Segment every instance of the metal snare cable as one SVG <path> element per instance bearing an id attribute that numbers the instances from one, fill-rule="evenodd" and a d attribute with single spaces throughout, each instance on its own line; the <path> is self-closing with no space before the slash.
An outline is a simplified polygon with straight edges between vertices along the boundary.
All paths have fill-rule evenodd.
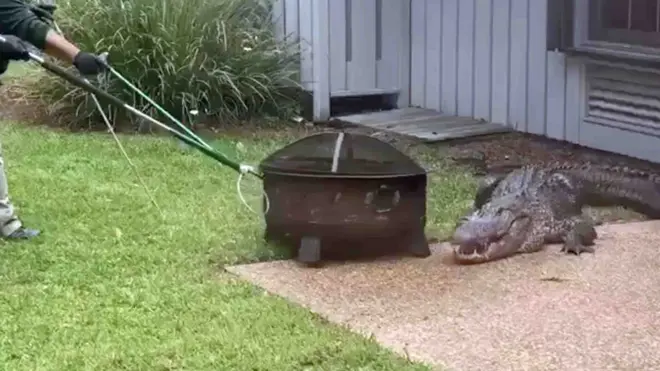
<path id="1" fill-rule="evenodd" d="M 258 212 L 251 207 L 248 203 L 243 194 L 241 187 L 242 181 L 245 174 L 249 172 L 247 168 L 241 171 L 238 176 L 236 184 L 236 188 L 239 199 L 248 210 L 257 215 L 267 214 L 270 209 L 270 201 L 267 193 L 262 188 L 261 194 L 263 195 L 263 199 L 265 204 L 263 213 Z"/>
<path id="2" fill-rule="evenodd" d="M 209 144 L 205 142 L 187 127 L 154 101 L 122 75 L 107 63 L 107 53 L 104 53 L 101 58 L 104 63 L 106 68 L 116 77 L 153 106 L 160 112 L 186 132 L 189 136 L 196 140 L 200 144 L 212 150 L 212 148 Z M 54 28 L 59 34 L 64 35 L 61 29 L 53 18 L 50 22 Z M 43 3 L 47 5 L 54 5 L 53 0 L 48 0 Z M 101 109 L 101 107 L 97 104 L 97 108 Z"/>
<path id="3" fill-rule="evenodd" d="M 188 139 L 194 140 L 197 144 L 202 146 L 209 151 L 215 152 L 213 148 L 196 135 L 178 120 L 161 107 L 113 68 L 109 66 L 106 61 L 106 66 L 112 74 L 141 96 L 188 134 Z M 223 156 L 216 152 L 215 153 L 226 160 L 223 161 L 216 156 L 210 156 L 226 165 L 232 166 L 239 173 L 236 186 L 239 199 L 247 209 L 256 214 L 262 215 L 250 206 L 244 196 L 241 187 L 243 176 L 248 173 L 262 179 L 261 175 L 252 166 L 245 164 L 234 164 Z M 93 99 L 106 125 L 113 136 L 122 153 L 133 169 L 144 188 L 147 194 L 162 216 L 162 210 L 157 203 L 140 175 L 139 171 L 126 152 L 118 138 L 99 102 L 95 94 L 90 92 Z M 157 125 L 174 134 L 178 137 L 183 135 L 182 134 L 154 119 L 130 107 L 129 111 Z M 263 213 L 266 214 L 270 208 L 270 201 L 267 193 L 262 188 L 261 193 L 265 204 Z M 58 33 L 63 34 L 57 23 L 54 20 L 50 22 Z M 43 60 L 35 59 L 31 54 L 32 59 L 43 65 Z M 91 85 L 88 80 L 83 78 L 82 80 Z M 207 151 L 201 151 L 207 154 Z M 104 53 L 106 57 L 108 53 Z"/>
<path id="4" fill-rule="evenodd" d="M 107 64 L 105 65 L 112 74 L 148 102 L 160 112 L 181 128 L 199 143 L 209 149 L 214 149 L 209 144 L 204 141 L 180 121 L 171 115 L 169 112 L 159 105 L 122 75 L 115 69 Z M 250 174 L 254 175 L 258 174 L 252 166 L 245 164 L 240 164 L 236 186 L 238 197 L 242 204 L 249 210 L 257 215 L 261 215 L 250 206 L 245 198 L 241 189 L 242 180 L 245 174 Z M 268 212 L 270 205 L 269 198 L 265 191 L 261 191 L 265 201 L 265 207 L 264 214 Z"/>
<path id="5" fill-rule="evenodd" d="M 170 113 L 159 105 L 112 67 L 107 65 L 108 70 L 117 78 L 151 104 L 159 111 L 184 130 L 193 138 L 201 144 L 212 150 L 212 147 L 204 141 L 182 123 L 171 115 Z M 262 214 L 253 209 L 246 200 L 241 189 L 241 186 L 244 175 L 249 173 L 253 174 L 257 174 L 256 170 L 252 166 L 244 164 L 240 164 L 236 186 L 237 193 L 240 201 L 246 208 L 255 214 L 260 215 Z M 265 207 L 264 214 L 268 212 L 270 205 L 269 198 L 265 191 L 261 191 L 265 201 Z"/>
<path id="6" fill-rule="evenodd" d="M 164 214 L 161 208 L 155 199 L 155 198 L 142 177 L 137 167 L 130 158 L 127 152 L 121 143 L 116 133 L 95 94 L 90 92 L 90 94 L 106 126 L 113 137 L 123 156 L 127 161 L 129 165 L 133 170 L 135 174 L 142 186 L 147 196 L 158 211 L 161 217 L 164 218 Z M 59 34 L 63 35 L 62 31 L 55 21 L 53 19 L 52 24 L 54 28 Z M 81 77 L 86 82 L 90 83 L 88 79 Z"/>

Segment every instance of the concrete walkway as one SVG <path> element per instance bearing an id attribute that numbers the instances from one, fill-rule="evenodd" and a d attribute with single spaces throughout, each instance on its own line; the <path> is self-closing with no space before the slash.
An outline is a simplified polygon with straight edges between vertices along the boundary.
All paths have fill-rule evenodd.
<path id="1" fill-rule="evenodd" d="M 596 254 L 578 257 L 561 254 L 558 246 L 549 246 L 544 252 L 518 256 L 504 261 L 473 266 L 455 266 L 448 255 L 447 246 L 435 246 L 434 255 L 426 259 L 404 259 L 364 263 L 339 264 L 320 269 L 303 268 L 290 261 L 284 261 L 232 267 L 230 271 L 270 291 L 307 307 L 332 321 L 340 323 L 367 335 L 372 334 L 383 344 L 414 359 L 453 370 L 563 370 L 660 370 L 660 221 L 600 226 Z"/>

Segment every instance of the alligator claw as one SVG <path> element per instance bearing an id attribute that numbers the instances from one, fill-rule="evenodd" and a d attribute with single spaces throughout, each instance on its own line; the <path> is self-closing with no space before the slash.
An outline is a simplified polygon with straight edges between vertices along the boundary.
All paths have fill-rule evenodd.
<path id="1" fill-rule="evenodd" d="M 595 251 L 593 247 L 578 243 L 567 243 L 562 246 L 561 252 L 565 252 L 565 253 L 578 255 L 578 256 L 583 253 L 594 253 Z"/>

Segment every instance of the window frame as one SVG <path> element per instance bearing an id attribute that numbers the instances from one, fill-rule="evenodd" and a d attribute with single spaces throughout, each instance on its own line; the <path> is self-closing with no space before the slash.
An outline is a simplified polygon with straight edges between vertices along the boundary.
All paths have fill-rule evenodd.
<path id="1" fill-rule="evenodd" d="M 618 29 L 602 27 L 601 22 L 594 22 L 593 16 L 601 15 L 601 10 L 599 6 L 602 0 L 589 0 L 589 7 L 588 14 L 589 18 L 587 20 L 589 35 L 589 41 L 604 42 L 616 44 L 624 44 L 630 47 L 639 47 L 657 49 L 660 51 L 660 30 L 652 33 L 636 30 L 622 29 Z M 603 40 L 596 40 L 591 38 L 591 33 L 598 33 Z M 656 4 L 660 5 L 660 1 L 656 0 Z M 656 18 L 658 11 L 656 9 Z"/>
<path id="2" fill-rule="evenodd" d="M 597 16 L 595 2 L 594 0 L 572 0 L 572 4 L 566 4 L 571 7 L 572 18 L 569 22 L 572 27 L 572 40 L 569 40 L 568 45 L 562 48 L 565 51 L 572 54 L 579 54 L 594 57 L 600 57 L 611 59 L 658 64 L 660 67 L 660 40 L 653 42 L 654 46 L 636 44 L 631 42 L 631 36 L 645 33 L 640 31 L 618 30 L 611 29 L 605 32 L 615 41 L 603 41 L 590 38 L 590 32 L 594 31 L 594 23 L 591 22 L 593 16 Z M 597 27 L 599 31 L 604 28 Z"/>

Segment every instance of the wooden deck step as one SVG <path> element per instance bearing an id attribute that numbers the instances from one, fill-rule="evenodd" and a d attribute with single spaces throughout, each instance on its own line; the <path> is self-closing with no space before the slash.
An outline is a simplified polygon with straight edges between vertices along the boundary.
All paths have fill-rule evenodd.
<path id="1" fill-rule="evenodd" d="M 510 132 L 511 128 L 505 125 L 492 123 L 468 117 L 450 116 L 434 110 L 410 107 L 406 108 L 369 113 L 339 116 L 332 119 L 345 124 L 366 127 L 377 130 L 386 131 L 413 137 L 426 142 L 432 142 L 490 134 Z"/>

